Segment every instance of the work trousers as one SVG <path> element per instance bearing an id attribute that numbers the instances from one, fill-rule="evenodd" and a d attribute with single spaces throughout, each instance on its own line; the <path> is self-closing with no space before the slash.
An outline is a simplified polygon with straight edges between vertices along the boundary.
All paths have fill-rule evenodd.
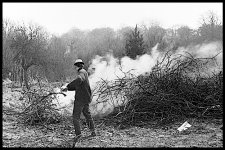
<path id="1" fill-rule="evenodd" d="M 83 114 L 86 119 L 86 123 L 87 123 L 89 129 L 93 132 L 95 130 L 94 125 L 93 119 L 92 119 L 89 107 L 89 104 L 86 104 L 75 100 L 74 102 L 73 115 L 73 122 L 75 130 L 75 132 L 76 136 L 81 135 L 80 120 L 80 116 L 82 111 L 83 113 Z"/>

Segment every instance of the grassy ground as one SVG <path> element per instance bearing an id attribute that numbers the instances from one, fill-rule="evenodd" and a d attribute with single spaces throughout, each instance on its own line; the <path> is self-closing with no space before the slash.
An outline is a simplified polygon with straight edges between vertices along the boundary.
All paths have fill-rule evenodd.
<path id="1" fill-rule="evenodd" d="M 110 126 L 107 126 L 99 120 L 95 120 L 96 126 L 97 135 L 98 136 L 86 139 L 81 139 L 76 145 L 76 147 L 223 147 L 223 132 L 220 128 L 223 124 L 221 119 L 202 120 L 190 119 L 188 121 L 192 126 L 185 131 L 179 132 L 177 129 L 185 120 L 178 122 L 166 127 L 153 128 L 150 124 L 143 127 L 133 127 L 125 129 L 121 129 Z M 71 147 L 73 143 L 74 133 L 72 122 L 69 118 L 63 122 L 46 126 L 25 126 L 16 122 L 16 118 L 9 115 L 3 114 L 3 133 L 2 137 L 3 141 L 3 147 Z M 8 106 L 8 101 L 18 100 L 20 96 L 18 92 L 12 92 L 9 88 L 7 91 L 6 87 L 3 91 L 3 107 Z M 82 132 L 83 136 L 88 136 L 90 133 L 86 126 L 82 124 Z"/>

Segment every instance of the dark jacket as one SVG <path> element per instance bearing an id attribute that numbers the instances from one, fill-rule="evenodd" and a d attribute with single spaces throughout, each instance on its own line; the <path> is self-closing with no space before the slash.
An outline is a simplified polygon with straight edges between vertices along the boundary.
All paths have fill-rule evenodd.
<path id="1" fill-rule="evenodd" d="M 88 78 L 88 74 L 85 69 L 80 69 L 78 72 L 78 74 L 75 80 L 72 81 L 72 82 L 67 85 L 68 90 L 71 91 L 76 91 L 75 96 L 75 101 L 77 101 L 85 103 L 90 103 L 92 98 L 91 93 L 92 95 L 91 90 Z"/>

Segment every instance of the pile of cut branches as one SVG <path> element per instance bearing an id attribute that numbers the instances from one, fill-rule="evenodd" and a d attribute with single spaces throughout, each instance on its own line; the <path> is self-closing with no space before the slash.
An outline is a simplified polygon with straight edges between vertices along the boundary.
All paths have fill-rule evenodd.
<path id="1" fill-rule="evenodd" d="M 126 72 L 124 78 L 119 78 L 112 82 L 104 81 L 100 84 L 98 90 L 100 102 L 105 101 L 113 100 L 120 96 L 120 100 L 126 103 L 117 107 L 114 112 L 110 114 L 108 118 L 114 118 L 117 124 L 129 125 L 134 125 L 143 124 L 150 121 L 157 121 L 165 123 L 163 124 L 169 123 L 184 117 L 219 118 L 223 117 L 223 107 L 222 103 L 223 99 L 223 71 L 217 72 L 203 72 L 209 67 L 216 62 L 216 56 L 209 58 L 195 58 L 189 53 L 174 56 L 168 52 L 162 59 L 162 61 L 157 63 L 150 72 L 144 75 L 134 76 L 130 72 Z"/>
<path id="2" fill-rule="evenodd" d="M 11 104 L 11 108 L 4 108 L 2 112 L 8 115 L 15 115 L 19 123 L 22 123 L 26 125 L 49 124 L 59 122 L 62 118 L 62 117 L 57 108 L 55 103 L 53 103 L 56 94 L 62 94 L 65 96 L 67 96 L 63 93 L 55 93 L 50 84 L 48 87 L 42 87 L 44 86 L 37 88 L 38 87 L 33 87 L 29 90 L 24 90 L 26 89 L 16 91 L 21 92 L 22 96 L 19 100 L 18 98 L 18 103 Z"/>

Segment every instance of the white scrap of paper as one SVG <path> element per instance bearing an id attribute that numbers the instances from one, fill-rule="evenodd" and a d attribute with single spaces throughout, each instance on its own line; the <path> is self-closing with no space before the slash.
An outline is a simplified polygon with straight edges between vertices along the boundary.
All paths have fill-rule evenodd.
<path id="1" fill-rule="evenodd" d="M 187 129 L 188 128 L 192 126 L 186 121 L 176 130 L 181 131 L 182 131 Z"/>

